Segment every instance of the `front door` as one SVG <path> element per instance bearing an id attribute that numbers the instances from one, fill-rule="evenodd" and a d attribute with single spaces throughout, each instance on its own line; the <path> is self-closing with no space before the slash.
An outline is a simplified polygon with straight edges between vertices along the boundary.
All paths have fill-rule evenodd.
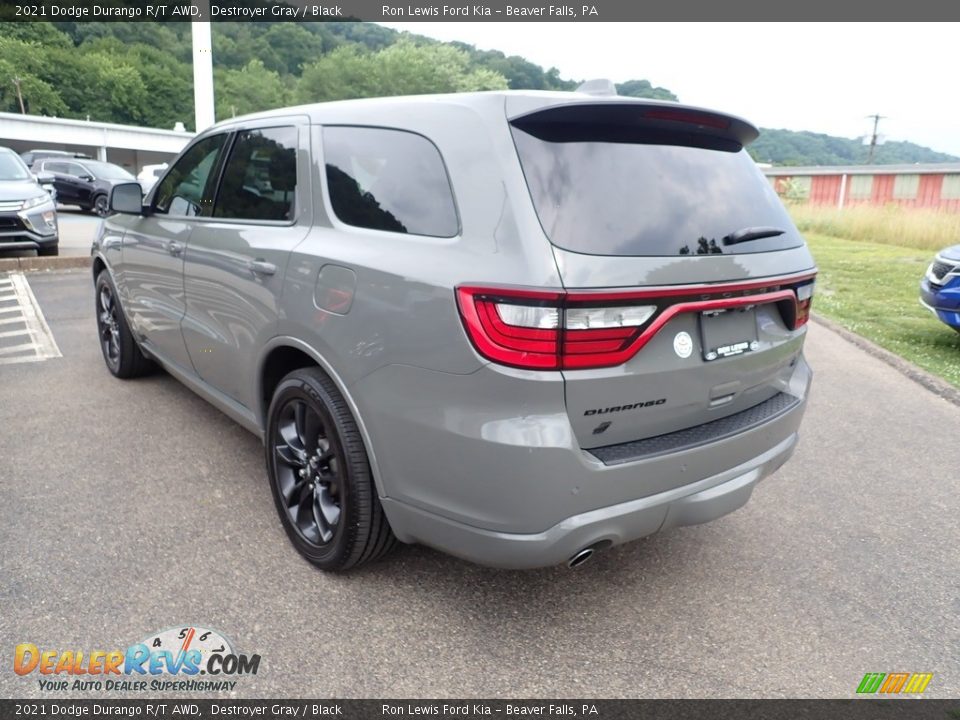
<path id="1" fill-rule="evenodd" d="M 183 269 L 185 252 L 197 218 L 209 205 L 217 166 L 228 134 L 222 133 L 202 138 L 181 156 L 157 190 L 149 213 L 132 221 L 123 239 L 121 287 L 122 298 L 133 331 L 148 350 L 166 362 L 173 363 L 192 373 L 190 358 L 183 341 L 180 324 L 185 312 Z"/>
<path id="2" fill-rule="evenodd" d="M 185 257 L 186 314 L 182 323 L 183 336 L 194 367 L 203 381 L 249 409 L 256 408 L 254 375 L 259 349 L 275 334 L 284 273 L 291 250 L 306 236 L 311 223 L 308 122 L 306 118 L 275 118 L 237 130 L 227 155 L 210 217 L 198 219 L 190 238 Z"/>

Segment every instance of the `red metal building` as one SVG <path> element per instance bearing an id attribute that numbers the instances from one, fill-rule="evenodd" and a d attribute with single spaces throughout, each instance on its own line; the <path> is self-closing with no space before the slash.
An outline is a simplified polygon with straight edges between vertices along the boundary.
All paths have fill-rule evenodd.
<path id="1" fill-rule="evenodd" d="M 893 204 L 908 207 L 960 212 L 960 163 L 790 167 L 764 167 L 763 171 L 780 195 L 817 205 L 830 205 L 841 208 L 861 204 L 881 205 Z"/>

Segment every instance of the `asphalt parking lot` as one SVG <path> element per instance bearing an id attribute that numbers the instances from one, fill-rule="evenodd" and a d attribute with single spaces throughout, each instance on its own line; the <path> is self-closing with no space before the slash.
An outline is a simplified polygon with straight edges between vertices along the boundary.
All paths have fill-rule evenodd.
<path id="1" fill-rule="evenodd" d="M 217 628 L 242 650 L 262 655 L 259 675 L 242 678 L 233 694 L 243 697 L 525 697 L 851 697 L 865 672 L 933 672 L 928 697 L 960 696 L 960 496 L 954 474 L 960 466 L 959 409 L 819 325 L 811 326 L 807 353 L 817 377 L 795 459 L 759 487 L 747 507 L 711 525 L 683 528 L 607 551 L 581 568 L 515 572 L 484 569 L 421 547 L 405 547 L 385 561 L 344 576 L 319 573 L 290 548 L 272 505 L 259 441 L 163 373 L 124 383 L 107 374 L 96 342 L 91 281 L 86 271 L 29 275 L 29 284 L 63 357 L 0 366 L 0 644 L 9 662 L 17 642 L 58 649 L 119 650 L 157 630 L 188 623 Z M 6 697 L 46 696 L 35 678 L 0 672 L 0 693 Z"/>

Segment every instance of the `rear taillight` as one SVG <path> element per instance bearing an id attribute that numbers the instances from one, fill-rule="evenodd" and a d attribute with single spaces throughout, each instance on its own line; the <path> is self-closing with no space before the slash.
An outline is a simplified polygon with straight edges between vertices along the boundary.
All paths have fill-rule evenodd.
<path id="1" fill-rule="evenodd" d="M 622 364 L 632 357 L 674 316 L 681 313 L 774 303 L 780 306 L 785 322 L 795 329 L 807 322 L 811 294 L 803 288 L 812 288 L 811 275 L 798 278 L 806 283 L 786 282 L 703 286 L 622 292 L 572 292 L 483 287 L 461 287 L 457 289 L 458 306 L 470 339 L 480 354 L 494 362 L 520 368 L 553 370 L 610 367 Z M 806 294 L 806 299 L 798 299 L 798 294 Z"/>
<path id="2" fill-rule="evenodd" d="M 795 320 L 793 325 L 795 330 L 808 322 L 811 308 L 814 286 L 813 281 L 802 285 L 799 285 L 795 288 L 797 301 Z"/>

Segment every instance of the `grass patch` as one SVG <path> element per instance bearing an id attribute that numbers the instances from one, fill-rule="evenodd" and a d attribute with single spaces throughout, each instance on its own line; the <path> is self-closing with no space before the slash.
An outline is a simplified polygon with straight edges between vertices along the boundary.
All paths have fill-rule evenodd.
<path id="1" fill-rule="evenodd" d="M 805 233 L 811 233 L 853 240 L 887 244 L 916 249 L 935 251 L 960 242 L 960 213 L 904 208 L 893 205 L 883 206 L 856 206 L 840 210 L 832 207 L 792 204 L 787 207 L 797 226 Z"/>
<path id="2" fill-rule="evenodd" d="M 851 240 L 817 234 L 807 234 L 806 238 L 819 268 L 819 272 L 813 310 L 955 385 L 960 386 L 960 335 L 938 320 L 918 302 L 919 284 L 933 253 L 891 244 Z"/>

